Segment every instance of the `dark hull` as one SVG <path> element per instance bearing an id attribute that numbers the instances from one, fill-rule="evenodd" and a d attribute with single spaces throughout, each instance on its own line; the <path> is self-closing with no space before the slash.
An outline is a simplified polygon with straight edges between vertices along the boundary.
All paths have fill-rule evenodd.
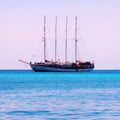
<path id="1" fill-rule="evenodd" d="M 33 71 L 34 70 L 36 72 L 88 72 L 93 70 L 93 68 L 90 68 L 92 67 L 82 69 L 80 68 L 64 68 L 56 67 L 58 68 L 54 67 L 47 66 L 41 65 L 32 64 L 30 65 Z"/>

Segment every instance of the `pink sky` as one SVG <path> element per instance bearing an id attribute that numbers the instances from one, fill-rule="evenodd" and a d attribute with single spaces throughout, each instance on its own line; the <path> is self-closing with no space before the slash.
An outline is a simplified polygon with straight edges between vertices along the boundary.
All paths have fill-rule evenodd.
<path id="1" fill-rule="evenodd" d="M 61 61 L 64 61 L 64 53 L 65 31 L 65 17 L 68 16 L 68 30 L 69 38 L 68 36 L 69 44 L 69 57 L 70 61 L 73 61 L 74 55 L 74 17 L 78 15 L 78 41 L 79 39 L 78 47 L 79 45 L 78 54 L 79 59 L 85 61 L 87 60 L 95 62 L 95 69 L 120 69 L 120 55 L 119 57 L 120 49 L 119 45 L 120 43 L 120 1 L 118 0 L 83 0 L 57 0 L 59 1 L 51 0 L 43 0 L 45 1 L 39 0 L 20 0 L 19 2 L 15 0 L 5 0 L 0 2 L 0 57 L 1 55 L 0 69 L 30 69 L 29 66 L 25 66 L 25 65 L 18 62 L 18 59 L 22 59 L 26 61 L 41 61 L 43 58 L 43 49 L 42 45 L 43 45 L 42 39 L 43 29 L 43 16 L 46 15 L 47 17 L 47 56 L 50 60 L 54 59 L 54 32 L 55 16 L 58 16 L 58 41 L 59 45 L 58 50 L 58 59 L 61 58 Z"/>

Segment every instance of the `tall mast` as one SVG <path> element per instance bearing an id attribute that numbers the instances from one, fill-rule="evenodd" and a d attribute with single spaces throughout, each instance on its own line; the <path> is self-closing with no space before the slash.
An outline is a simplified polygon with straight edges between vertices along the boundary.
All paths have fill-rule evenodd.
<path id="1" fill-rule="evenodd" d="M 44 16 L 44 38 L 43 36 L 44 40 L 44 63 L 46 59 L 46 16 Z"/>
<path id="2" fill-rule="evenodd" d="M 77 37 L 77 15 L 75 18 L 75 63 L 77 60 L 77 40 L 78 42 Z"/>
<path id="3" fill-rule="evenodd" d="M 55 62 L 57 58 L 57 17 L 56 15 L 55 24 Z"/>
<path id="4" fill-rule="evenodd" d="M 66 35 L 65 48 L 65 62 L 67 62 L 67 26 L 68 20 L 68 16 L 66 16 Z"/>

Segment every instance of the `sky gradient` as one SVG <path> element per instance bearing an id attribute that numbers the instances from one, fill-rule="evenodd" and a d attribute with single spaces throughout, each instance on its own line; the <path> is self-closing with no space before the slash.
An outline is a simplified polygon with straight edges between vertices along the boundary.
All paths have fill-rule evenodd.
<path id="1" fill-rule="evenodd" d="M 79 46 L 78 53 L 78 58 L 83 61 L 95 61 L 95 69 L 120 69 L 120 9 L 120 0 L 0 0 L 0 56 L 1 60 L 0 65 L 0 69 L 30 69 L 30 67 L 18 62 L 18 59 L 22 59 L 26 61 L 39 61 L 43 60 L 43 43 L 42 39 L 43 35 L 43 16 L 46 15 L 47 19 L 47 56 L 50 60 L 54 59 L 54 36 L 55 16 L 58 16 L 58 43 L 59 45 L 57 58 L 64 62 L 64 54 L 65 32 L 65 17 L 68 16 L 68 41 L 69 39 L 68 52 L 69 60 L 72 61 L 74 60 L 74 17 L 77 16 L 78 18 L 78 41 L 79 39 L 78 46 Z"/>

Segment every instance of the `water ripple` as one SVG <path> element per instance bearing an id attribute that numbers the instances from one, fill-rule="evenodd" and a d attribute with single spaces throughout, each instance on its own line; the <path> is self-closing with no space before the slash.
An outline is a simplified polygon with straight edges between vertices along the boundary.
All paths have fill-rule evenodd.
<path id="1" fill-rule="evenodd" d="M 47 111 L 30 111 L 18 110 L 19 111 L 15 111 L 7 112 L 8 115 L 35 115 L 48 114 L 51 112 L 46 110 Z"/>

